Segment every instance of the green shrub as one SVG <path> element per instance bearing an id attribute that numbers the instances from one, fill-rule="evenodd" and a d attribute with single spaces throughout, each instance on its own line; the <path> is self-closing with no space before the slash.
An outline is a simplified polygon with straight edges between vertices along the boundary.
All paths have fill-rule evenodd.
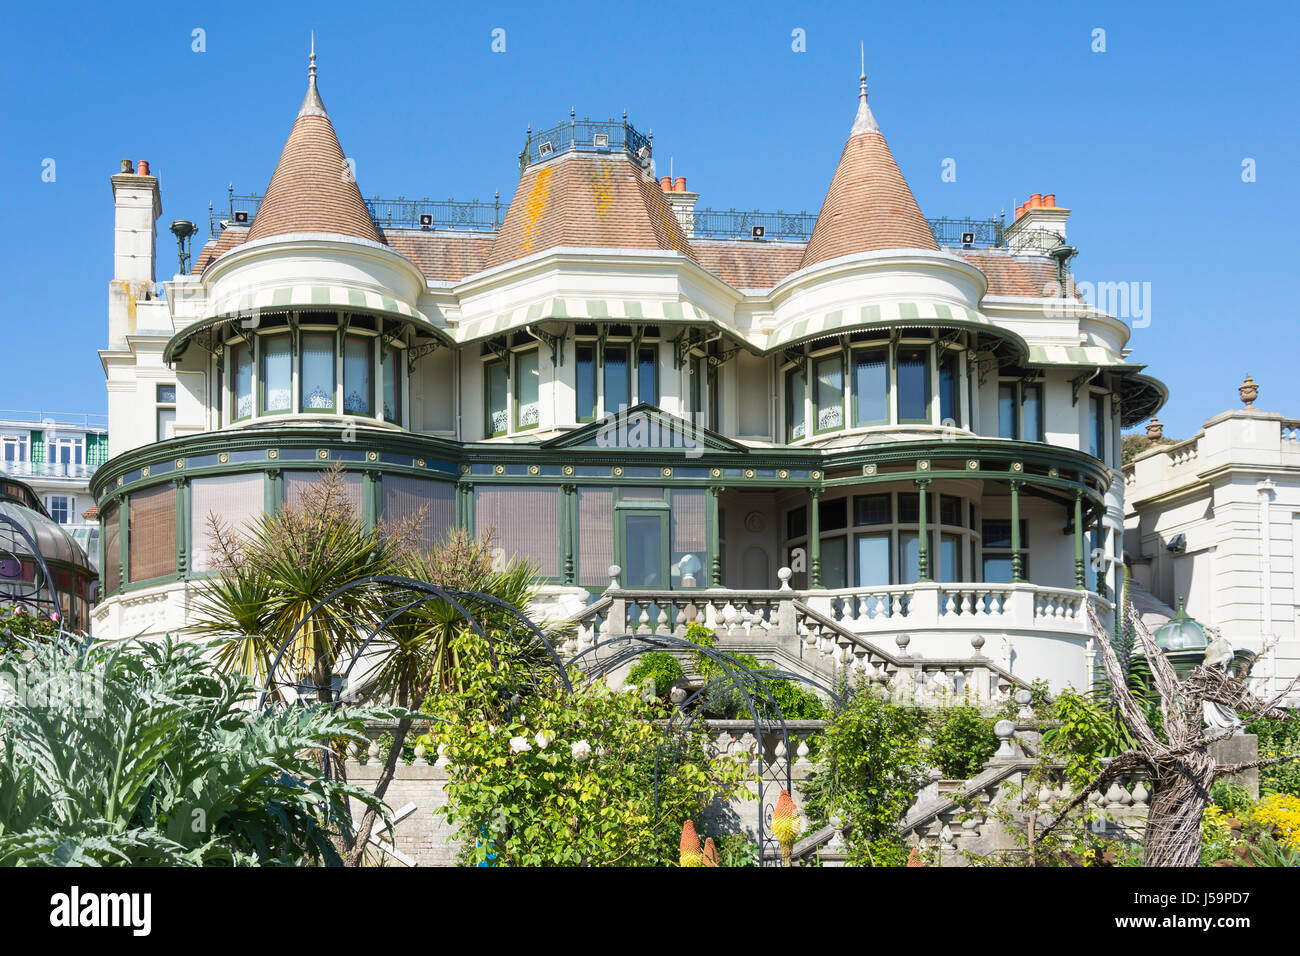
<path id="1" fill-rule="evenodd" d="M 967 779 L 976 775 L 997 750 L 997 739 L 993 731 L 994 719 L 983 717 L 977 708 L 969 706 L 959 706 L 938 710 L 930 720 L 929 735 L 932 741 L 928 752 L 930 760 L 947 778 Z"/>
<path id="2" fill-rule="evenodd" d="M 626 683 L 633 686 L 642 686 L 648 681 L 652 681 L 656 695 L 663 698 L 669 694 L 674 684 L 684 677 L 684 672 L 677 658 L 669 652 L 656 651 L 642 654 L 629 672 Z"/>
<path id="3" fill-rule="evenodd" d="M 1259 755 L 1262 759 L 1300 753 L 1300 718 L 1286 721 L 1262 717 L 1248 725 L 1245 730 L 1258 736 Z M 1279 793 L 1300 797 L 1300 760 L 1259 768 L 1259 783 L 1261 796 Z"/>

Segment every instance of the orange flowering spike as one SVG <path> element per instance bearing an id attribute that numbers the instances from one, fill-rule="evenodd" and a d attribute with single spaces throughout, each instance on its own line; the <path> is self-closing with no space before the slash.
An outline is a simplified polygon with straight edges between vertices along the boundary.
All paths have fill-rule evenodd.
<path id="1" fill-rule="evenodd" d="M 692 821 L 688 820 L 684 822 L 680 843 L 679 865 L 683 867 L 698 867 L 702 865 L 702 857 L 700 843 Z"/>
<path id="2" fill-rule="evenodd" d="M 786 789 L 782 789 L 773 813 L 772 832 L 782 850 L 783 859 L 788 863 L 794 844 L 802 830 L 803 825 L 796 806 Z"/>
<path id="3" fill-rule="evenodd" d="M 718 867 L 719 865 L 716 847 L 712 837 L 707 837 L 703 849 L 703 865 L 707 867 Z"/>

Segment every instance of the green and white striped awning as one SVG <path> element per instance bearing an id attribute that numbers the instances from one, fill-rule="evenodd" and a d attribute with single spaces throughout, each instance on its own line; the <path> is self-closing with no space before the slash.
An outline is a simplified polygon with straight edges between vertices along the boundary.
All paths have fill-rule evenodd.
<path id="1" fill-rule="evenodd" d="M 205 318 L 218 318 L 238 315 L 256 311 L 271 311 L 283 309 L 343 309 L 390 314 L 423 321 L 423 317 L 408 304 L 390 295 L 370 291 L 331 286 L 295 285 L 263 288 L 251 292 L 241 291 L 210 301 L 204 315 Z"/>
<path id="2" fill-rule="evenodd" d="M 1138 370 L 1144 366 L 1129 362 L 1103 346 L 1090 345 L 1080 346 L 1050 345 L 1036 345 L 1030 347 L 1028 362 L 1030 366 L 1054 365 L 1063 366 Z"/>
<path id="3" fill-rule="evenodd" d="M 689 301 L 640 301 L 575 298 L 548 298 L 517 309 L 466 322 L 456 328 L 453 333 L 455 341 L 464 344 L 499 335 L 543 321 L 558 320 L 593 322 L 673 324 L 697 326 L 708 325 L 736 335 L 713 316 Z"/>
<path id="4" fill-rule="evenodd" d="M 931 301 L 889 301 L 862 306 L 858 309 L 838 310 L 790 323 L 767 334 L 759 333 L 748 336 L 754 345 L 769 352 L 816 338 L 855 331 L 894 327 L 903 328 L 955 328 L 983 332 L 1011 343 L 1023 358 L 1028 354 L 1028 346 L 1019 334 L 998 325 L 978 311 L 963 306 Z"/>

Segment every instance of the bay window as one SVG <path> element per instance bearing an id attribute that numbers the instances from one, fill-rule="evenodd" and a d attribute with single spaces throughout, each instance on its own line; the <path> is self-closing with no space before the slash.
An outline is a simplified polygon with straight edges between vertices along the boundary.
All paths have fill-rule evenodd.
<path id="1" fill-rule="evenodd" d="M 958 357 L 956 353 L 946 350 L 938 362 L 939 384 L 940 424 L 952 427 L 960 427 L 958 400 Z"/>
<path id="2" fill-rule="evenodd" d="M 798 365 L 786 372 L 786 417 L 787 441 L 793 442 L 806 437 L 805 403 L 806 399 L 806 383 L 803 365 Z"/>
<path id="3" fill-rule="evenodd" d="M 497 359 L 484 364 L 485 392 L 485 434 L 491 438 L 507 434 L 509 421 L 507 367 L 503 360 Z"/>
<path id="4" fill-rule="evenodd" d="M 900 423 L 920 423 L 929 422 L 931 397 L 928 347 L 904 347 L 899 349 L 897 365 L 898 393 L 898 419 Z"/>
<path id="5" fill-rule="evenodd" d="M 244 341 L 233 346 L 231 358 L 233 386 L 231 419 L 237 421 L 251 417 L 253 413 L 253 397 L 252 382 L 253 370 L 252 347 L 250 342 Z"/>
<path id="6" fill-rule="evenodd" d="M 638 350 L 638 402 L 657 406 L 659 401 L 658 382 L 657 347 L 643 347 Z"/>
<path id="7" fill-rule="evenodd" d="M 1105 400 L 1104 395 L 1097 393 L 1091 393 L 1089 397 L 1089 453 L 1095 458 L 1105 460 L 1105 425 L 1104 414 Z"/>
<path id="8" fill-rule="evenodd" d="M 603 359 L 604 385 L 604 415 L 612 415 L 631 405 L 631 381 L 628 348 L 624 346 L 607 346 L 604 351 Z"/>
<path id="9" fill-rule="evenodd" d="M 383 349 L 381 363 L 381 373 L 383 392 L 383 416 L 386 422 L 401 425 L 401 400 L 400 369 L 401 353 L 395 348 L 390 346 Z"/>
<path id="10" fill-rule="evenodd" d="M 816 432 L 822 432 L 844 428 L 844 398 L 843 365 L 842 357 L 837 354 L 816 359 L 814 364 L 816 419 Z"/>
<path id="11" fill-rule="evenodd" d="M 576 348 L 576 366 L 575 379 L 576 419 L 580 422 L 594 421 L 597 406 L 595 366 L 595 347 L 591 345 L 578 344 Z"/>
<path id="12" fill-rule="evenodd" d="M 855 427 L 887 424 L 890 418 L 889 407 L 889 377 L 888 350 L 884 348 L 854 350 L 853 397 Z"/>

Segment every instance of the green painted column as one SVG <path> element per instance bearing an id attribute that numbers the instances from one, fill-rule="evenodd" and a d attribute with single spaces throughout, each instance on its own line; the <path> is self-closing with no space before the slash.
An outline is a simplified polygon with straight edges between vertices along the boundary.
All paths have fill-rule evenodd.
<path id="1" fill-rule="evenodd" d="M 1083 491 L 1080 487 L 1075 494 L 1073 523 L 1075 558 L 1075 588 L 1082 590 L 1086 585 L 1084 554 L 1083 510 L 1082 508 Z"/>
<path id="2" fill-rule="evenodd" d="M 809 490 L 810 498 L 810 507 L 808 524 L 809 540 L 809 569 L 808 580 L 809 588 L 816 589 L 821 587 L 820 570 L 820 522 L 819 507 L 820 489 L 814 488 Z"/>
<path id="3" fill-rule="evenodd" d="M 281 471 L 277 468 L 273 468 L 266 471 L 264 485 L 264 512 L 269 515 L 278 510 L 283 500 L 283 483 Z"/>
<path id="4" fill-rule="evenodd" d="M 1023 573 L 1021 553 L 1020 521 L 1019 512 L 1019 488 L 1024 483 L 1013 479 L 1010 483 L 1011 534 L 1012 562 L 1012 583 L 1019 583 L 1023 581 Z"/>
<path id="5" fill-rule="evenodd" d="M 120 500 L 118 512 L 119 530 L 118 544 L 119 550 L 119 571 L 118 594 L 124 589 L 129 577 L 129 496 L 123 495 Z"/>
<path id="6" fill-rule="evenodd" d="M 562 556 L 562 572 L 564 585 L 575 585 L 575 548 L 577 515 L 576 498 L 576 486 L 571 484 L 560 485 L 559 515 Z"/>
<path id="7" fill-rule="evenodd" d="M 362 500 L 363 519 L 367 530 L 371 530 L 376 527 L 381 509 L 380 496 L 382 492 L 381 479 L 378 472 L 368 470 L 363 473 Z"/>
<path id="8" fill-rule="evenodd" d="M 918 479 L 916 483 L 918 491 L 918 579 L 921 583 L 931 581 L 929 562 L 929 536 L 927 508 L 929 479 Z"/>
<path id="9" fill-rule="evenodd" d="M 721 573 L 720 536 L 718 498 L 724 488 L 720 486 L 709 486 L 708 491 L 706 518 L 706 542 L 708 550 L 709 573 L 708 578 L 710 588 L 718 588 L 722 586 Z"/>
<path id="10" fill-rule="evenodd" d="M 190 539 L 191 523 L 189 519 L 190 505 L 190 484 L 187 477 L 177 477 L 175 483 L 176 559 L 176 573 L 179 578 L 184 578 L 187 574 L 191 544 Z"/>

